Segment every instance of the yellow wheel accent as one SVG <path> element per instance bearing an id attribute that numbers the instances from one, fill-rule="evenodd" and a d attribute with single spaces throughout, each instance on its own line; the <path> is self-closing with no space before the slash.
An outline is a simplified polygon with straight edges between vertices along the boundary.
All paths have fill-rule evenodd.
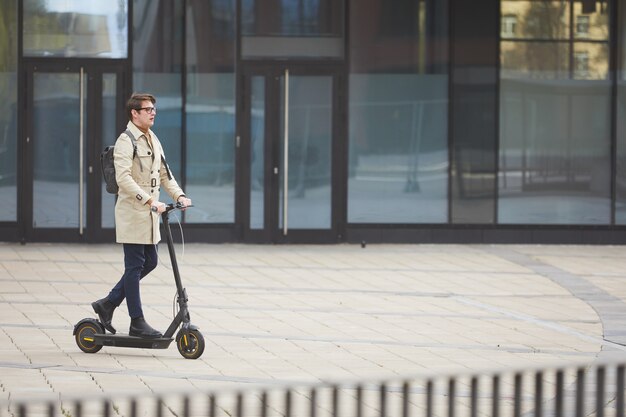
<path id="1" fill-rule="evenodd" d="M 96 345 L 94 342 L 94 335 L 102 332 L 102 330 L 93 323 L 86 322 L 79 326 L 76 332 L 75 339 L 78 346 L 83 352 L 90 353 L 95 353 L 99 351 L 102 347 L 101 345 Z"/>
<path id="2" fill-rule="evenodd" d="M 204 351 L 205 345 L 204 339 L 201 333 L 197 330 L 191 330 L 187 332 L 183 332 L 182 329 L 178 334 L 176 339 L 179 352 L 184 358 L 189 359 L 196 359 L 200 357 Z"/>

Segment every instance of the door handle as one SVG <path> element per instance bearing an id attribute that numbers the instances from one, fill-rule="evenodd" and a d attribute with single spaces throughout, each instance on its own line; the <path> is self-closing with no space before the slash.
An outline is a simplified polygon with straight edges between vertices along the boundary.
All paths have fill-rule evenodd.
<path id="1" fill-rule="evenodd" d="M 278 172 L 278 167 L 274 167 L 273 171 L 275 175 L 277 175 L 279 171 Z"/>
<path id="2" fill-rule="evenodd" d="M 289 160 L 288 158 L 289 144 L 289 70 L 285 68 L 284 83 L 284 128 L 283 171 L 284 171 L 283 178 L 283 235 L 286 236 L 288 232 L 288 186 L 289 168 L 288 164 Z"/>
<path id="3" fill-rule="evenodd" d="M 82 237 L 83 233 L 84 211 L 83 212 L 84 202 L 84 132 L 83 134 L 84 126 L 84 70 L 82 66 L 80 69 L 79 85 L 79 160 L 79 233 Z"/>

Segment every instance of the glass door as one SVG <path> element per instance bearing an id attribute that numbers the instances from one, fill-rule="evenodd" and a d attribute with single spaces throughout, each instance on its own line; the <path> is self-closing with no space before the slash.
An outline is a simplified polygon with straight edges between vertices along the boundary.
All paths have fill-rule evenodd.
<path id="1" fill-rule="evenodd" d="M 246 191 L 245 239 L 249 241 L 277 242 L 320 241 L 334 241 L 338 238 L 334 219 L 336 211 L 333 207 L 333 161 L 336 126 L 335 108 L 336 104 L 337 76 L 331 71 L 317 71 L 309 69 L 284 67 L 252 70 L 244 76 L 245 105 L 244 142 L 246 173 L 244 181 Z"/>
<path id="2" fill-rule="evenodd" d="M 100 241 L 111 241 L 114 234 L 113 207 L 116 198 L 104 191 L 99 162 L 99 156 L 103 147 L 113 143 L 123 124 L 122 70 L 113 66 L 88 66 L 77 64 L 45 64 L 27 64 L 26 154 L 27 158 L 26 181 L 28 190 L 25 197 L 27 240 Z"/>

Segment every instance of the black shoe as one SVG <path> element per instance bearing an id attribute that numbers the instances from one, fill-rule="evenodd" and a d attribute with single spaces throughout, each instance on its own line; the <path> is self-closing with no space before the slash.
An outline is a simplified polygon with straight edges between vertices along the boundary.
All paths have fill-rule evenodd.
<path id="1" fill-rule="evenodd" d="M 161 338 L 162 334 L 158 331 L 153 328 L 145 321 L 144 317 L 132 318 L 129 331 L 129 335 L 144 338 Z"/>
<path id="2" fill-rule="evenodd" d="M 105 329 L 114 334 L 116 333 L 116 329 L 112 326 L 111 322 L 114 310 L 117 308 L 109 301 L 107 297 L 96 301 L 91 304 L 94 311 L 99 317 L 100 322 L 104 325 Z"/>

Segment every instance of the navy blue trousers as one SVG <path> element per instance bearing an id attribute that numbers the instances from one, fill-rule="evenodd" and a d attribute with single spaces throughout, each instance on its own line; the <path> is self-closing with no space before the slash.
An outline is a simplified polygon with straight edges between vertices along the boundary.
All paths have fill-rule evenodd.
<path id="1" fill-rule="evenodd" d="M 147 245 L 139 244 L 123 244 L 124 254 L 125 271 L 120 280 L 109 293 L 108 298 L 110 302 L 118 307 L 126 297 L 128 311 L 131 318 L 143 317 L 142 305 L 140 294 L 140 280 L 156 268 L 158 263 L 157 246 L 151 244 Z"/>

